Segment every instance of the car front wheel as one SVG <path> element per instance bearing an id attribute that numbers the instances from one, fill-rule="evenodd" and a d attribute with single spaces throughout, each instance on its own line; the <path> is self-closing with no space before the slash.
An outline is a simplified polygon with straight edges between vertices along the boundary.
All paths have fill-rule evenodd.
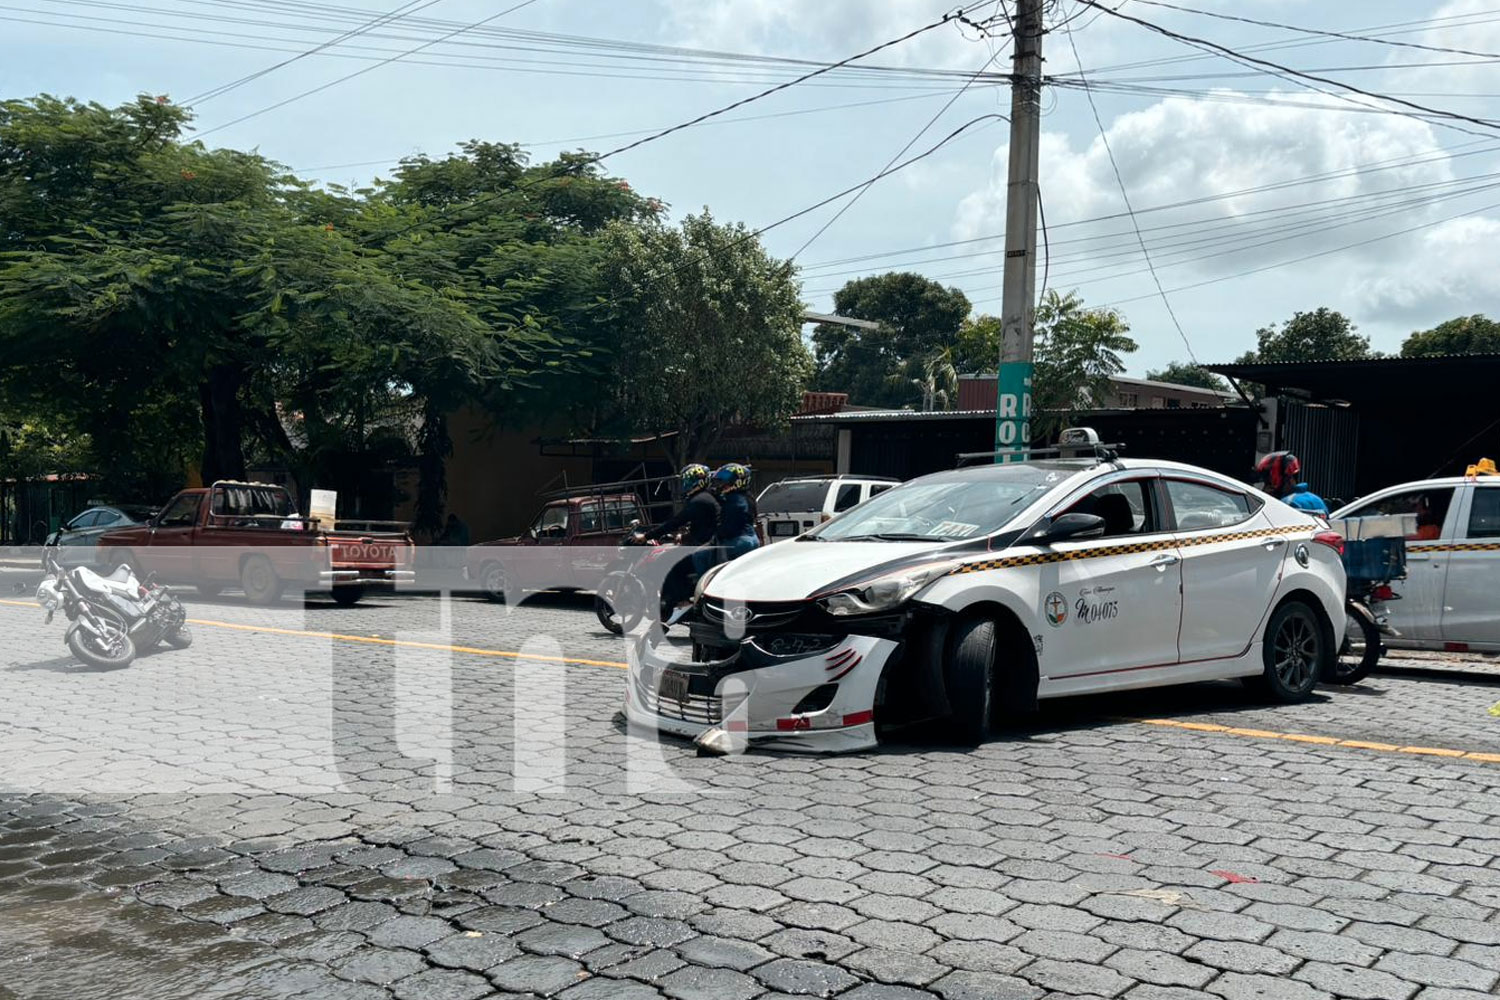
<path id="1" fill-rule="evenodd" d="M 1276 701 L 1290 703 L 1305 700 L 1328 671 L 1332 653 L 1328 632 L 1316 611 L 1302 601 L 1288 601 L 1273 613 L 1267 626 L 1263 648 L 1264 667 L 1259 686 Z"/>
<path id="2" fill-rule="evenodd" d="M 974 619 L 957 624 L 949 646 L 949 653 L 945 667 L 945 683 L 952 714 L 954 739 L 964 745 L 976 746 L 986 741 L 992 734 L 995 715 L 994 694 L 994 674 L 996 635 L 995 622 L 985 619 Z"/>

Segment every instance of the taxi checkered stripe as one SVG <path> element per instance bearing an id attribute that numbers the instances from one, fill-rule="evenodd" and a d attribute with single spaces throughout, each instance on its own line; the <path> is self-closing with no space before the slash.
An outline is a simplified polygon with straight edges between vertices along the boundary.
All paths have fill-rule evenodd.
<path id="1" fill-rule="evenodd" d="M 1178 538 L 1165 538 L 1149 541 L 1111 545 L 1061 552 L 1041 552 L 966 563 L 956 568 L 953 573 L 972 573 L 1021 566 L 1038 565 L 1099 558 L 1177 548 L 1193 547 L 1272 536 L 1292 538 L 1308 538 L 1311 534 L 1279 528 L 1266 528 L 1249 531 Z"/>
<path id="2" fill-rule="evenodd" d="M 1500 551 L 1500 542 L 1472 542 L 1468 543 L 1456 543 L 1407 545 L 1407 552 L 1444 552 L 1467 551 Z"/>

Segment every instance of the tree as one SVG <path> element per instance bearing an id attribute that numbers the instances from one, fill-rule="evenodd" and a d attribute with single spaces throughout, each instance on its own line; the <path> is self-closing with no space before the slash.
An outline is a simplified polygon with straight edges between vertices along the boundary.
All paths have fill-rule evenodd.
<path id="1" fill-rule="evenodd" d="M 741 225 L 718 225 L 707 212 L 686 218 L 678 228 L 617 222 L 608 226 L 606 255 L 602 265 L 608 324 L 615 332 L 610 392 L 617 427 L 639 433 L 671 433 L 662 444 L 676 467 L 699 459 L 731 423 L 739 422 L 770 429 L 783 425 L 796 410 L 813 366 L 800 334 L 802 306 L 790 265 L 769 256 L 756 237 Z"/>
<path id="2" fill-rule="evenodd" d="M 1150 380 L 1180 385 L 1191 386 L 1218 391 L 1226 391 L 1228 387 L 1226 382 L 1217 375 L 1193 363 L 1185 362 L 1173 362 L 1160 369 L 1147 372 L 1146 378 Z"/>
<path id="3" fill-rule="evenodd" d="M 1075 292 L 1062 296 L 1055 290 L 1049 290 L 1036 311 L 1034 347 L 1033 409 L 1057 415 L 1043 418 L 1042 423 L 1054 422 L 1068 412 L 1098 405 L 1110 394 L 1112 377 L 1124 371 L 1125 365 L 1121 355 L 1136 351 L 1138 344 L 1128 336 L 1129 326 L 1117 310 L 1102 308 L 1086 308 Z"/>
<path id="4" fill-rule="evenodd" d="M 1033 354 L 1035 367 L 1032 393 L 1033 411 L 1048 411 L 1058 414 L 1089 407 L 1109 397 L 1112 378 L 1126 369 L 1121 356 L 1137 350 L 1137 343 L 1128 336 L 1129 325 L 1117 310 L 1086 307 L 1075 291 L 1064 295 L 1049 289 L 1035 312 Z M 997 370 L 1003 329 L 999 317 L 981 315 L 964 321 L 953 353 L 960 370 L 986 373 Z M 1044 415 L 1037 423 L 1042 429 L 1062 418 Z"/>
<path id="5" fill-rule="evenodd" d="M 998 317 L 987 313 L 964 319 L 960 327 L 953 352 L 953 360 L 956 367 L 962 374 L 992 374 L 997 371 L 1002 337 L 1002 320 Z"/>
<path id="6" fill-rule="evenodd" d="M 1320 306 L 1313 312 L 1298 312 L 1279 328 L 1271 324 L 1256 331 L 1257 348 L 1237 359 L 1239 363 L 1298 362 L 1333 360 L 1354 360 L 1373 357 L 1368 338 L 1358 334 L 1356 326 L 1343 314 Z"/>
<path id="7" fill-rule="evenodd" d="M 877 330 L 863 330 L 841 325 L 819 324 L 812 336 L 817 362 L 817 388 L 849 393 L 851 400 L 862 405 L 897 407 L 915 402 L 918 395 L 910 381 L 915 375 L 908 367 L 912 360 L 953 345 L 971 305 L 963 293 L 916 274 L 895 272 L 851 280 L 833 298 L 838 315 L 880 323 Z"/>
<path id="8" fill-rule="evenodd" d="M 1500 353 L 1500 324 L 1480 314 L 1447 320 L 1431 329 L 1412 333 L 1402 344 L 1400 356 L 1407 357 Z"/>
<path id="9" fill-rule="evenodd" d="M 951 410 L 958 396 L 958 373 L 953 361 L 953 349 L 945 348 L 931 353 L 913 363 L 919 374 L 911 378 L 911 383 L 921 392 L 921 411 Z"/>

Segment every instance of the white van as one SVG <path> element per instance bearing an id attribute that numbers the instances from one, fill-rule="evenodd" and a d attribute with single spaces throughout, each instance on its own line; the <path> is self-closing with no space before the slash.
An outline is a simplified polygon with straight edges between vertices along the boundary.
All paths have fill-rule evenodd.
<path id="1" fill-rule="evenodd" d="M 841 475 L 785 479 L 767 486 L 757 498 L 756 504 L 759 522 L 768 542 L 784 541 L 801 534 L 868 499 L 899 484 L 899 480 L 882 477 Z"/>

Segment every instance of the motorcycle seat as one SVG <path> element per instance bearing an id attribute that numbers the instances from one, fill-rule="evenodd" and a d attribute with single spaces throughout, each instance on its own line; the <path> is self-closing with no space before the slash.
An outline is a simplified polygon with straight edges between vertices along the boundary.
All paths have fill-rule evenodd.
<path id="1" fill-rule="evenodd" d="M 124 581 L 133 579 L 127 566 L 122 566 L 107 578 L 86 567 L 79 567 L 75 570 L 76 578 L 82 586 L 97 593 L 115 593 L 131 599 L 138 597 L 135 587 Z M 120 578 L 120 571 L 124 570 L 124 578 Z"/>
<path id="2" fill-rule="evenodd" d="M 127 564 L 122 563 L 118 566 L 105 579 L 113 582 L 125 584 L 130 582 L 133 577 L 133 573 Z"/>

